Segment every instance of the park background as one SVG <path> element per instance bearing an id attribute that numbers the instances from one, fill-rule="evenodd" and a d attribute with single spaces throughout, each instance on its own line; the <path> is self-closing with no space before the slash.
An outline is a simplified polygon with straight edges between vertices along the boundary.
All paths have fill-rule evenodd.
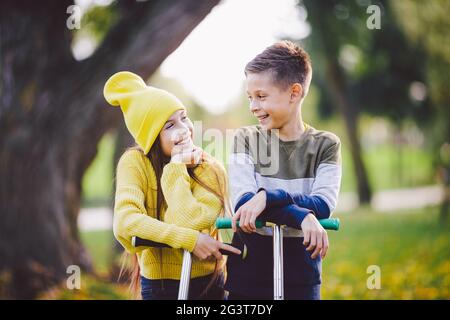
<path id="1" fill-rule="evenodd" d="M 316 128 L 335 132 L 342 140 L 343 176 L 339 205 L 333 216 L 341 218 L 342 229 L 338 232 L 329 232 L 332 246 L 323 264 L 323 299 L 450 299 L 450 229 L 448 220 L 450 171 L 450 40 L 449 0 L 398 0 L 394 1 L 344 0 L 323 1 L 267 0 L 163 0 L 141 1 L 80 0 L 76 1 L 1 1 L 0 9 L 0 299 L 130 299 L 126 283 L 117 280 L 122 250 L 113 237 L 111 228 L 115 168 L 118 158 L 132 142 L 118 110 L 108 106 L 102 95 L 103 85 L 109 76 L 120 70 L 134 71 L 147 79 L 149 84 L 171 91 L 187 105 L 191 119 L 202 122 L 203 129 L 216 128 L 225 134 L 225 130 L 257 123 L 249 111 L 243 80 L 245 63 L 278 39 L 288 39 L 300 44 L 311 54 L 314 72 L 312 86 L 303 107 L 303 120 Z M 81 289 L 69 289 L 66 284 L 69 265 L 81 266 Z M 381 288 L 370 290 L 366 284 L 373 264 L 381 269 Z M 227 151 L 225 147 L 214 155 L 225 163 Z"/>

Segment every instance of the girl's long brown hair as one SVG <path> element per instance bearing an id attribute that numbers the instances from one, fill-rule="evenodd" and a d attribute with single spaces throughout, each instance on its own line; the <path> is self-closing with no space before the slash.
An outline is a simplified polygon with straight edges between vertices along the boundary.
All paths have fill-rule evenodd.
<path id="1" fill-rule="evenodd" d="M 158 137 L 146 156 L 149 160 L 153 168 L 157 183 L 157 187 L 155 191 L 157 192 L 157 203 L 156 210 L 157 218 L 159 221 L 162 210 L 166 204 L 161 187 L 161 179 L 164 166 L 170 162 L 170 157 L 165 156 L 162 150 L 159 138 Z M 140 295 L 140 268 L 136 254 L 129 254 L 125 251 L 122 256 L 122 264 L 118 279 L 125 273 L 127 273 L 130 281 L 130 293 L 137 299 Z M 219 216 L 227 215 L 231 217 L 231 213 L 227 199 L 227 190 L 226 179 L 221 180 L 216 168 L 213 170 L 218 184 L 221 187 L 219 192 L 210 187 L 198 178 L 194 172 L 194 168 L 188 168 L 188 173 L 192 179 L 204 188 L 215 195 L 221 201 L 223 209 Z M 222 259 L 220 263 L 216 260 L 214 273 L 211 279 L 202 294 L 203 297 L 207 292 L 217 279 L 221 270 L 225 269 L 226 260 Z M 220 234 L 217 229 L 214 229 L 212 234 L 216 240 L 220 240 Z M 142 149 L 138 146 L 130 147 L 143 153 Z M 162 250 L 160 250 L 160 261 L 162 269 Z M 202 161 L 209 161 L 203 154 Z"/>

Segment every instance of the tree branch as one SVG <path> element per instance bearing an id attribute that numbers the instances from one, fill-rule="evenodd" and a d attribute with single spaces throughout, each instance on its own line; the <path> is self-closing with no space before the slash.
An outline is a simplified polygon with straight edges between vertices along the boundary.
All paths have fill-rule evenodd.
<path id="1" fill-rule="evenodd" d="M 64 96 L 65 110 L 69 110 L 60 121 L 65 127 L 69 126 L 73 129 L 66 132 L 72 132 L 72 136 L 76 141 L 78 136 L 96 129 L 104 132 L 110 128 L 115 127 L 120 118 L 112 108 L 108 109 L 103 96 L 103 86 L 109 76 L 118 71 L 125 70 L 133 71 L 146 78 L 154 72 L 169 54 L 173 52 L 189 34 L 220 0 L 194 1 L 179 0 L 169 2 L 161 0 L 142 3 L 136 2 L 131 10 L 112 29 L 94 55 L 82 64 L 77 75 L 73 77 L 72 88 L 72 93 Z"/>

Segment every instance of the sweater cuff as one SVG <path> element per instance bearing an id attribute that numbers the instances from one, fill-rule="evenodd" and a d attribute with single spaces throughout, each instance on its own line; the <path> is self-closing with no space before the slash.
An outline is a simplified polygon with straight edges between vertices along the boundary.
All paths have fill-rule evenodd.
<path id="1" fill-rule="evenodd" d="M 239 199 L 235 206 L 234 211 L 235 212 L 237 212 L 239 208 L 255 196 L 255 193 L 251 192 L 246 192 L 248 193 L 243 194 Z"/>
<path id="2" fill-rule="evenodd" d="M 278 189 L 268 190 L 267 189 L 260 187 L 257 192 L 259 192 L 263 189 L 266 193 L 266 208 L 268 209 L 276 207 L 282 207 L 293 204 L 295 203 L 293 199 L 289 193 L 281 189 Z"/>
<path id="3" fill-rule="evenodd" d="M 265 211 L 260 217 L 263 220 L 274 223 L 280 225 L 285 225 L 289 227 L 297 229 L 301 229 L 301 225 L 305 217 L 309 214 L 314 212 L 305 208 L 300 207 L 294 204 L 289 205 L 279 208 L 273 208 L 275 209 Z"/>
<path id="4" fill-rule="evenodd" d="M 191 229 L 187 229 L 189 230 L 186 235 L 185 242 L 184 242 L 182 247 L 192 253 L 195 247 L 198 240 L 199 234 L 201 232 Z"/>

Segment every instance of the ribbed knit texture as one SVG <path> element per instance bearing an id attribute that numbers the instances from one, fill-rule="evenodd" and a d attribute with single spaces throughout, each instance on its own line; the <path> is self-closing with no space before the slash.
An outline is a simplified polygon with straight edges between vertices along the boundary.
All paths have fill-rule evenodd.
<path id="1" fill-rule="evenodd" d="M 125 152 L 118 163 L 116 179 L 116 189 L 113 226 L 114 235 L 127 251 L 131 253 L 137 253 L 142 276 L 151 279 L 179 279 L 181 271 L 183 248 L 192 252 L 196 244 L 199 232 L 211 233 L 216 219 L 223 210 L 221 202 L 218 197 L 201 186 L 190 177 L 185 164 L 169 163 L 164 167 L 161 179 L 161 186 L 167 205 L 160 214 L 160 220 L 156 219 L 156 213 L 157 183 L 154 171 L 149 160 L 141 151 L 133 149 Z M 195 168 L 194 172 L 203 183 L 220 193 L 226 182 L 226 172 L 222 165 L 208 155 L 205 162 Z M 214 270 L 215 262 L 213 258 L 201 261 L 193 255 L 191 277 L 194 278 L 211 274 Z M 135 248 L 130 244 L 133 236 L 168 244 L 177 250 L 166 248 Z"/>

